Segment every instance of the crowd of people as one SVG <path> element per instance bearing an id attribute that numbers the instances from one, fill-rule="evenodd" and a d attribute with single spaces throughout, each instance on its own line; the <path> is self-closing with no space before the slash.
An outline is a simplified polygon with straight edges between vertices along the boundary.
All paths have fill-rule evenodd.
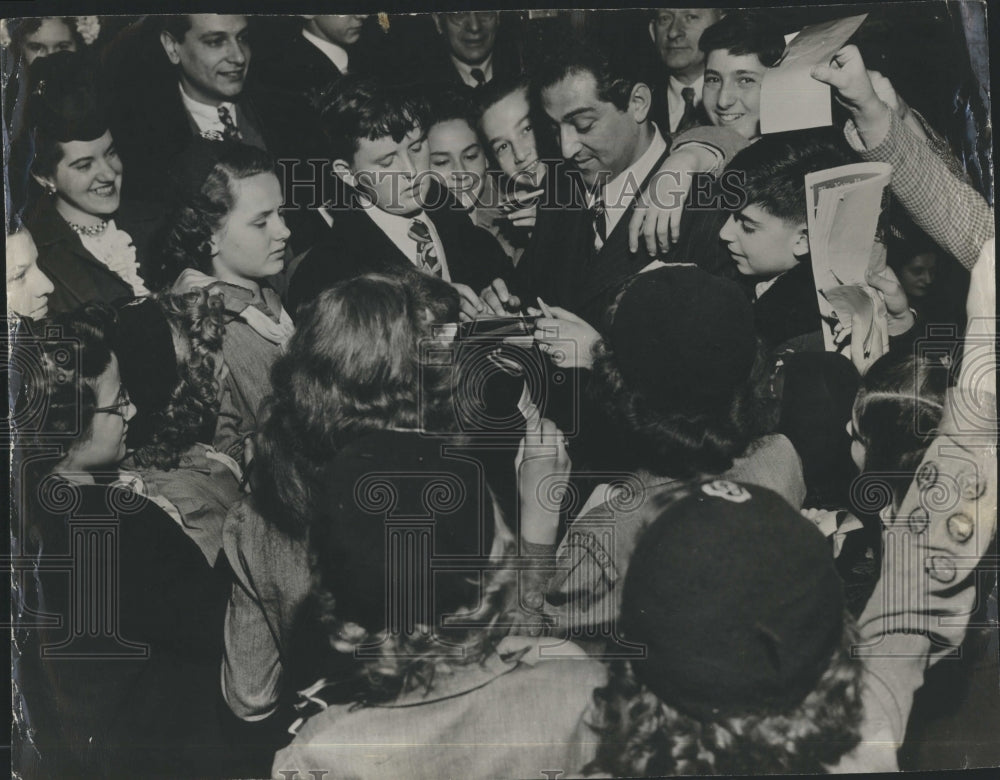
<path id="1" fill-rule="evenodd" d="M 996 366 L 994 216 L 982 173 L 871 62 L 855 38 L 810 72 L 835 100 L 834 126 L 761 135 L 761 84 L 793 33 L 765 11 L 683 7 L 632 12 L 642 40 L 617 41 L 597 28 L 613 14 L 464 11 L 413 17 L 387 15 L 54 17 L 6 20 L 4 123 L 14 606 L 15 769 L 22 777 L 593 777 L 882 771 L 948 767 L 950 743 L 970 763 L 996 765 L 1000 706 L 996 611 Z M 861 319 L 837 327 L 829 350 L 811 264 L 806 175 L 858 161 L 890 164 L 888 225 L 876 236 L 887 261 L 866 275 L 889 339 L 863 339 Z M 858 33 L 866 41 L 885 31 L 870 19 Z"/>

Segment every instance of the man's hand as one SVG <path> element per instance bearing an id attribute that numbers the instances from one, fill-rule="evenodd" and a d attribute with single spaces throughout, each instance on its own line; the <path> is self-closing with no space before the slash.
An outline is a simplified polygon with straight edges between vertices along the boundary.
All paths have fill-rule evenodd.
<path id="1" fill-rule="evenodd" d="M 521 307 L 520 299 L 510 293 L 503 279 L 496 278 L 488 287 L 484 288 L 479 297 L 486 308 L 479 316 L 508 316 L 519 311 Z"/>
<path id="2" fill-rule="evenodd" d="M 884 139 L 890 124 L 889 107 L 879 98 L 857 46 L 849 45 L 839 50 L 828 64 L 815 66 L 811 72 L 813 78 L 829 85 L 834 89 L 836 99 L 848 109 L 867 148 L 878 146 Z"/>
<path id="3" fill-rule="evenodd" d="M 460 321 L 471 321 L 484 315 L 487 310 L 486 306 L 473 290 L 466 285 L 458 283 L 450 283 L 453 288 L 459 293 L 460 299 Z"/>
<path id="4" fill-rule="evenodd" d="M 668 156 L 654 176 L 647 191 L 637 197 L 634 211 L 629 224 L 629 248 L 632 253 L 639 251 L 640 239 L 651 258 L 666 252 L 680 239 L 680 225 L 685 203 L 690 192 L 694 173 L 706 170 L 716 163 L 714 157 L 710 164 L 700 158 L 697 149 L 686 147 Z"/>

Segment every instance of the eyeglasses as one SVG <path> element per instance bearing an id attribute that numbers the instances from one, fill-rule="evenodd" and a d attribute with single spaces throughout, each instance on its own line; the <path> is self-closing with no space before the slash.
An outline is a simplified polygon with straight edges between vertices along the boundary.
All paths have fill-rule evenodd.
<path id="1" fill-rule="evenodd" d="M 479 23 L 496 21 L 498 17 L 498 12 L 479 11 L 481 12 L 450 12 L 446 14 L 446 18 L 449 23 L 456 27 L 460 27 L 473 20 L 473 16 Z"/>
<path id="2" fill-rule="evenodd" d="M 94 410 L 95 414 L 99 413 L 114 414 L 126 419 L 126 411 L 131 404 L 131 401 L 127 391 L 124 386 L 120 386 L 118 397 L 118 401 L 114 404 L 103 407 L 99 407 Z"/>

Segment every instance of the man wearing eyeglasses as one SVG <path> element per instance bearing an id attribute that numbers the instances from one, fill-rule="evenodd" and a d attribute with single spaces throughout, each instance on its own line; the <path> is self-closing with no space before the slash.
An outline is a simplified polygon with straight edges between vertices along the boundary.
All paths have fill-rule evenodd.
<path id="1" fill-rule="evenodd" d="M 429 81 L 461 83 L 473 90 L 490 81 L 497 75 L 506 75 L 508 71 L 516 72 L 516 66 L 509 67 L 495 56 L 497 33 L 500 26 L 499 12 L 494 11 L 436 13 L 432 14 L 436 28 L 446 44 L 447 61 L 440 61 L 435 73 L 429 74 Z"/>

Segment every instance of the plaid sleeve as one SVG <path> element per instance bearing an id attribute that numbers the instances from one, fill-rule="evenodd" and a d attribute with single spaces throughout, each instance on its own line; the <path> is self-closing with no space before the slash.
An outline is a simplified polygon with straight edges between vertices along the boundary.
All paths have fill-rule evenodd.
<path id="1" fill-rule="evenodd" d="M 947 166 L 928 145 L 922 142 L 890 111 L 890 128 L 883 142 L 870 150 L 865 147 L 852 121 L 848 121 L 844 131 L 847 141 L 863 160 L 890 163 L 893 168 L 891 190 L 917 225 L 942 248 L 954 256 L 969 270 L 973 267 L 985 242 L 994 236 L 994 222 L 992 210 L 980 194 L 950 173 Z"/>

